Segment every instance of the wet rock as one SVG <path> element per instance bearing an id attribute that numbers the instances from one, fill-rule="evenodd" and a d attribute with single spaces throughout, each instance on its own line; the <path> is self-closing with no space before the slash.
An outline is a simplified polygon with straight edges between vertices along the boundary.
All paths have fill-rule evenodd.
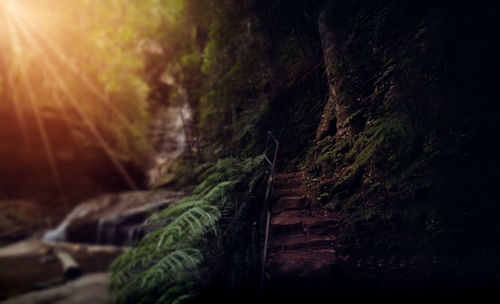
<path id="1" fill-rule="evenodd" d="M 59 242 L 63 241 L 104 244 L 120 244 L 126 241 L 129 234 L 125 227 L 143 223 L 146 218 L 154 211 L 158 211 L 167 207 L 182 197 L 182 193 L 160 190 L 155 191 L 135 191 L 112 194 L 106 194 L 84 202 L 76 207 L 61 223 L 58 227 L 45 233 L 43 239 L 47 242 Z"/>
<path id="2" fill-rule="evenodd" d="M 31 239 L 19 242 L 6 247 L 0 248 L 0 275 L 0 293 L 6 297 L 10 297 L 24 293 L 37 288 L 48 287 L 64 280 L 62 265 L 55 256 L 55 252 L 67 252 L 75 260 L 83 274 L 106 271 L 113 260 L 122 252 L 123 248 L 112 246 L 102 246 L 67 243 L 48 244 L 38 239 Z"/>
<path id="3" fill-rule="evenodd" d="M 109 273 L 95 273 L 84 276 L 79 279 L 70 282 L 63 285 L 48 289 L 28 293 L 18 297 L 9 299 L 3 303 L 8 304 L 29 304 L 56 303 L 61 304 L 65 303 L 78 304 L 86 304 L 90 303 L 95 304 L 104 304 L 109 302 L 108 289 L 109 289 L 110 275 Z"/>

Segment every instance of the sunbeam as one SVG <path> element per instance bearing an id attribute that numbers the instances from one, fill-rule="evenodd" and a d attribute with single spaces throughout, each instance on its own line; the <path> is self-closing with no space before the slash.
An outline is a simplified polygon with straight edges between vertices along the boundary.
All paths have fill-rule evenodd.
<path id="1" fill-rule="evenodd" d="M 138 188 L 133 180 L 124 167 L 119 161 L 115 155 L 113 151 L 106 142 L 98 130 L 82 109 L 80 107 L 77 100 L 65 86 L 61 79 L 57 77 L 56 71 L 45 61 L 44 62 L 51 73 L 53 78 L 57 83 L 59 87 L 64 93 L 70 102 L 73 107 L 79 114 L 82 118 L 87 126 L 103 149 L 112 162 L 115 167 L 122 176 L 126 182 L 132 189 L 137 190 Z"/>
<path id="2" fill-rule="evenodd" d="M 20 129 L 24 145 L 27 151 L 30 151 L 30 144 L 29 135 L 27 131 L 26 120 L 23 110 L 20 104 L 19 92 L 15 86 L 15 76 L 14 74 L 16 65 L 18 65 L 20 56 L 19 57 L 20 47 L 17 45 L 13 45 L 12 38 L 11 40 L 7 28 L 7 24 L 8 20 L 5 7 L 7 2 L 6 0 L 0 1 L 0 16 L 2 22 L 0 24 L 3 28 L 0 28 L 0 38 L 10 42 L 10 53 L 8 49 L 1 49 L 4 53 L 0 59 L 2 64 L 0 72 L 3 70 L 4 76 L 4 94 L 8 94 L 5 99 L 11 103 L 13 107 L 15 116 Z M 6 59 L 9 54 L 12 60 Z M 9 43 L 5 43 L 6 46 Z"/>
<path id="3" fill-rule="evenodd" d="M 17 120 L 19 124 L 21 131 L 23 139 L 24 144 L 29 154 L 31 148 L 29 134 L 27 131 L 26 123 L 26 119 L 19 103 L 20 103 L 19 96 L 17 90 L 13 89 L 14 85 L 13 84 L 12 67 L 8 67 L 10 72 L 7 78 L 8 88 L 12 88 L 11 101 L 13 105 Z"/>
<path id="4" fill-rule="evenodd" d="M 34 113 L 36 121 L 37 126 L 40 134 L 45 152 L 48 159 L 56 186 L 61 200 L 64 205 L 68 204 L 67 203 L 62 182 L 55 157 L 47 133 L 35 96 L 30 80 L 26 72 L 26 67 L 23 63 L 20 66 L 20 72 L 22 81 L 26 88 L 28 95 L 31 107 Z M 20 45 L 19 38 L 15 29 L 11 23 L 7 20 L 7 24 L 12 43 L 13 46 Z"/>
<path id="5" fill-rule="evenodd" d="M 66 114 L 64 110 L 64 103 L 59 93 L 56 88 L 53 85 L 50 90 L 51 90 L 51 98 L 55 103 L 61 114 L 62 115 L 67 127 L 70 131 L 73 128 L 70 120 Z M 70 132 L 71 138 L 72 141 L 76 143 L 74 136 L 72 132 Z"/>
<path id="6" fill-rule="evenodd" d="M 84 85 L 107 107 L 126 125 L 130 123 L 129 119 L 113 105 L 105 94 L 88 79 L 86 75 L 82 74 L 79 70 L 63 51 L 60 47 L 56 45 L 52 39 L 46 35 L 44 33 L 41 29 L 43 27 L 42 20 L 38 20 L 37 24 L 34 23 L 32 19 L 27 16 L 23 16 L 22 10 L 14 8 L 17 6 L 7 6 L 7 10 L 12 17 L 19 28 L 23 28 L 27 32 L 31 32 L 35 34 L 40 42 L 54 54 L 58 57 L 61 62 L 72 72 L 77 76 L 83 85 Z M 30 39 L 34 39 L 37 38 L 31 35 Z"/>
<path id="7" fill-rule="evenodd" d="M 73 108 L 77 111 L 80 116 L 106 154 L 108 156 L 119 173 L 125 181 L 132 189 L 137 190 L 138 188 L 136 184 L 128 173 L 127 171 L 114 154 L 113 150 L 109 146 L 92 121 L 81 107 L 74 95 L 71 92 L 66 84 L 61 79 L 58 74 L 54 64 L 50 62 L 49 57 L 43 57 L 42 62 L 47 69 L 59 88 L 61 89 Z M 30 34 L 25 28 L 20 27 L 18 23 L 16 23 L 24 38 L 31 48 L 39 52 L 43 51 L 39 45 L 35 43 Z"/>

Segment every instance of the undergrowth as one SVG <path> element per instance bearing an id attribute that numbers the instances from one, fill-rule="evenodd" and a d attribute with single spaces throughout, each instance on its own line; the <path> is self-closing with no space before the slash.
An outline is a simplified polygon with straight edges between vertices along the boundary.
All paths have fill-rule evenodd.
<path id="1" fill-rule="evenodd" d="M 257 206 L 258 198 L 261 193 L 267 171 L 263 165 L 263 156 L 240 160 L 235 158 L 221 159 L 203 174 L 203 182 L 193 191 L 192 195 L 180 201 L 173 206 L 151 216 L 147 221 L 152 224 L 159 224 L 163 226 L 149 234 L 143 239 L 116 259 L 112 265 L 113 271 L 111 289 L 117 303 L 182 303 L 196 296 L 212 273 L 221 271 L 221 269 L 212 269 L 220 263 L 202 263 L 207 258 L 231 256 L 231 245 L 250 232 L 251 223 Z"/>
<path id="2" fill-rule="evenodd" d="M 498 169 L 492 135 L 498 127 L 498 119 L 493 118 L 498 109 L 487 96 L 497 96 L 498 92 L 488 85 L 493 76 L 491 50 L 500 45 L 498 39 L 486 35 L 487 29 L 498 26 L 489 9 L 469 2 L 464 2 L 459 5 L 438 4 L 404 1 L 389 1 L 382 4 L 361 0 L 355 5 L 340 1 L 331 14 L 329 29 L 335 33 L 334 41 L 324 41 L 335 47 L 330 68 L 335 76 L 332 82 L 336 94 L 332 99 L 336 110 L 327 122 L 336 127 L 334 131 L 316 139 L 302 164 L 302 168 L 308 175 L 309 194 L 326 207 L 340 213 L 343 219 L 340 225 L 349 239 L 345 247 L 354 248 L 361 247 L 372 254 L 375 246 L 388 252 L 398 247 L 405 250 L 459 252 L 490 246 L 498 240 L 497 224 L 488 214 L 496 214 L 498 209 L 492 189 L 498 189 L 498 181 L 495 177 Z M 479 245 L 462 248 L 464 243 Z"/>

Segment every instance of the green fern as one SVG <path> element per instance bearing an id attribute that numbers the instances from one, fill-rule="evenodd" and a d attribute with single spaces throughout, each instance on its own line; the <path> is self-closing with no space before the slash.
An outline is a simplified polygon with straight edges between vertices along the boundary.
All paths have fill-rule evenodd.
<path id="1" fill-rule="evenodd" d="M 164 222 L 165 226 L 151 233 L 134 248 L 127 251 L 117 258 L 112 265 L 113 272 L 112 281 L 112 288 L 116 294 L 118 302 L 127 302 L 134 298 L 133 294 L 145 294 L 159 284 L 167 286 L 181 279 L 193 275 L 189 270 L 195 269 L 202 260 L 202 256 L 199 250 L 193 248 L 196 237 L 210 231 L 216 232 L 216 223 L 221 214 L 216 207 L 209 205 L 207 201 L 193 200 L 184 200 L 173 207 L 169 208 L 154 216 L 153 222 Z"/>
<path id="2" fill-rule="evenodd" d="M 159 224 L 164 223 L 170 219 L 178 216 L 190 208 L 193 207 L 206 205 L 208 203 L 203 200 L 194 200 L 190 197 L 178 202 L 172 206 L 157 213 L 152 214 L 148 219 L 147 222 L 154 224 Z"/>
<path id="3" fill-rule="evenodd" d="M 159 261 L 152 267 L 147 270 L 141 280 L 140 288 L 150 290 L 156 288 L 160 284 L 168 284 L 169 281 L 172 282 L 180 279 L 186 272 L 191 270 L 195 271 L 198 264 L 202 261 L 203 257 L 199 251 L 195 249 L 187 249 L 185 250 L 176 250 L 169 253 Z"/>
<path id="4" fill-rule="evenodd" d="M 193 192 L 194 195 L 203 195 L 205 194 L 218 184 L 225 181 L 236 180 L 241 174 L 241 170 L 239 170 L 239 161 L 234 158 L 225 158 L 217 161 L 215 165 L 202 174 L 203 181 Z"/>
<path id="5" fill-rule="evenodd" d="M 235 181 L 225 181 L 220 183 L 215 186 L 207 193 L 203 197 L 203 199 L 216 205 L 220 206 L 226 203 L 228 201 L 233 199 L 231 193 L 235 190 L 236 185 L 241 181 L 237 180 Z"/>
<path id="6" fill-rule="evenodd" d="M 152 215 L 147 222 L 164 226 L 150 233 L 133 248 L 129 249 L 116 259 L 112 265 L 112 290 L 118 303 L 181 303 L 195 296 L 197 284 L 201 280 L 200 267 L 207 252 L 210 242 L 230 244 L 235 243 L 243 231 L 249 231 L 251 215 L 256 205 L 256 193 L 262 190 L 259 186 L 265 184 L 265 177 L 268 172 L 263 165 L 263 156 L 241 160 L 233 158 L 221 159 L 203 174 L 205 180 L 196 188 L 191 197 L 187 197 L 168 208 Z"/>

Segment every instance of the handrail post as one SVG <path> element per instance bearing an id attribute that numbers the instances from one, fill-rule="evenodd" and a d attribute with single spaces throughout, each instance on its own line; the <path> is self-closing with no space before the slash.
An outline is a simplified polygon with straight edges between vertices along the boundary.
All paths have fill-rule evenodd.
<path id="1" fill-rule="evenodd" d="M 261 264 L 260 285 L 260 301 L 262 304 L 263 300 L 264 283 L 265 275 L 265 269 L 266 265 L 269 236 L 270 220 L 271 214 L 269 210 L 269 198 L 271 197 L 273 189 L 274 178 L 276 167 L 277 156 L 279 147 L 279 141 L 274 137 L 269 130 L 266 142 L 266 146 L 265 151 L 267 151 L 270 139 L 275 142 L 275 146 L 273 158 L 272 163 L 266 155 L 264 156 L 267 162 L 271 165 L 271 169 L 267 183 L 267 187 L 260 221 L 260 226 L 264 225 L 264 218 L 265 220 L 265 233 L 264 246 Z"/>

